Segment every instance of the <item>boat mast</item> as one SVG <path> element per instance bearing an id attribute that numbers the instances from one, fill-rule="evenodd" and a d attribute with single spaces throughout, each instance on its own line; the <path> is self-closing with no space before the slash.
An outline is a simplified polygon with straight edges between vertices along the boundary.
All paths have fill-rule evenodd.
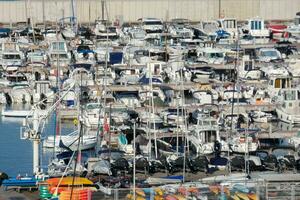
<path id="1" fill-rule="evenodd" d="M 33 142 L 33 174 L 38 175 L 40 171 L 39 151 L 39 145 L 41 140 L 40 136 L 39 127 L 39 118 L 38 109 L 35 109 L 33 115 L 33 130 L 28 134 L 31 134 L 31 139 Z"/>
<path id="2" fill-rule="evenodd" d="M 72 29 L 74 32 L 75 33 L 78 31 L 74 28 L 76 28 L 75 23 L 75 11 L 74 4 L 74 0 L 71 0 L 71 8 L 72 14 L 71 25 Z"/>
<path id="3" fill-rule="evenodd" d="M 153 89 L 152 72 L 152 66 L 154 66 L 150 64 L 149 66 L 150 72 L 150 82 L 151 98 L 151 115 L 152 119 L 151 122 L 153 123 L 154 133 L 154 139 L 155 153 L 155 157 L 157 160 L 158 156 L 157 145 L 157 141 L 156 126 L 154 117 L 155 113 L 153 93 Z M 151 140 L 150 141 L 151 143 Z"/>
<path id="4" fill-rule="evenodd" d="M 136 190 L 135 192 L 136 188 L 136 121 L 134 121 L 133 128 L 133 149 L 134 153 L 133 160 L 133 199 L 136 199 Z"/>

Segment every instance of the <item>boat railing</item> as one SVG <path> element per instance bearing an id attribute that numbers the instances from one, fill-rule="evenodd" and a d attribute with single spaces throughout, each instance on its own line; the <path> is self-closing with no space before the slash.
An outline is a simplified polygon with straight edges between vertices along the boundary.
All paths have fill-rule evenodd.
<path id="1" fill-rule="evenodd" d="M 20 138 L 21 140 L 25 140 L 29 138 L 29 128 L 26 126 L 22 126 L 20 129 Z"/>

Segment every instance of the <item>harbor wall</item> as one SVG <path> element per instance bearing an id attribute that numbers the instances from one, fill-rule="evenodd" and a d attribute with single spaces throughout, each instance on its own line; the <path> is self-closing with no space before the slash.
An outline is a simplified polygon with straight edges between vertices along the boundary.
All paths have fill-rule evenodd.
<path id="1" fill-rule="evenodd" d="M 186 18 L 195 21 L 216 19 L 220 16 L 233 17 L 239 20 L 245 20 L 249 18 L 258 16 L 268 20 L 290 20 L 294 18 L 296 12 L 300 11 L 300 0 L 105 0 L 104 12 L 104 16 L 112 21 L 116 20 L 133 22 L 142 17 L 157 17 L 165 20 L 169 20 L 173 18 Z M 13 23 L 27 20 L 25 19 L 31 17 L 34 23 L 46 21 L 56 21 L 64 16 L 71 16 L 71 0 L 18 0 L 14 1 L 0 1 L 0 21 L 4 23 Z M 75 8 L 75 12 L 79 22 L 83 23 L 92 22 L 97 18 L 102 17 L 102 4 L 101 0 L 74 0 Z"/>

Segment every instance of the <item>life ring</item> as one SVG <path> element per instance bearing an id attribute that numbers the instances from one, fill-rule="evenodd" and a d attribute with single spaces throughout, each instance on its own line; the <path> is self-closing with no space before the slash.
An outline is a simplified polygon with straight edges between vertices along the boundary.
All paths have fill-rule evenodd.
<path id="1" fill-rule="evenodd" d="M 73 123 L 76 127 L 78 124 L 78 119 L 75 118 L 73 121 Z"/>

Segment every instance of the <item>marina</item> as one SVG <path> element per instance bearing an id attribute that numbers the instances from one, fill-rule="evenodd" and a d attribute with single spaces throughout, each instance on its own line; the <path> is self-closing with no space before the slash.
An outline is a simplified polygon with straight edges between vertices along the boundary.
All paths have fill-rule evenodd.
<path id="1" fill-rule="evenodd" d="M 53 2 L 45 0 L 0 1 L 0 8 L 7 8 L 8 15 L 0 14 L 0 99 L 0 199 L 49 199 L 70 200 L 99 199 L 154 200 L 243 200 L 300 199 L 300 19 L 299 4 L 289 0 L 283 6 L 277 1 L 270 5 L 271 0 L 261 2 L 256 0 L 242 1 L 236 0 L 236 6 L 228 6 L 231 1 L 186 1 L 186 5 L 177 0 L 143 1 L 119 0 L 62 0 Z M 200 15 L 192 8 L 192 4 L 204 10 Z M 150 10 L 157 6 L 150 16 L 145 9 L 148 5 Z M 277 6 L 285 10 L 275 15 Z M 182 10 L 175 9 L 174 5 L 182 5 Z M 200 4 L 209 6 L 205 10 Z"/>

